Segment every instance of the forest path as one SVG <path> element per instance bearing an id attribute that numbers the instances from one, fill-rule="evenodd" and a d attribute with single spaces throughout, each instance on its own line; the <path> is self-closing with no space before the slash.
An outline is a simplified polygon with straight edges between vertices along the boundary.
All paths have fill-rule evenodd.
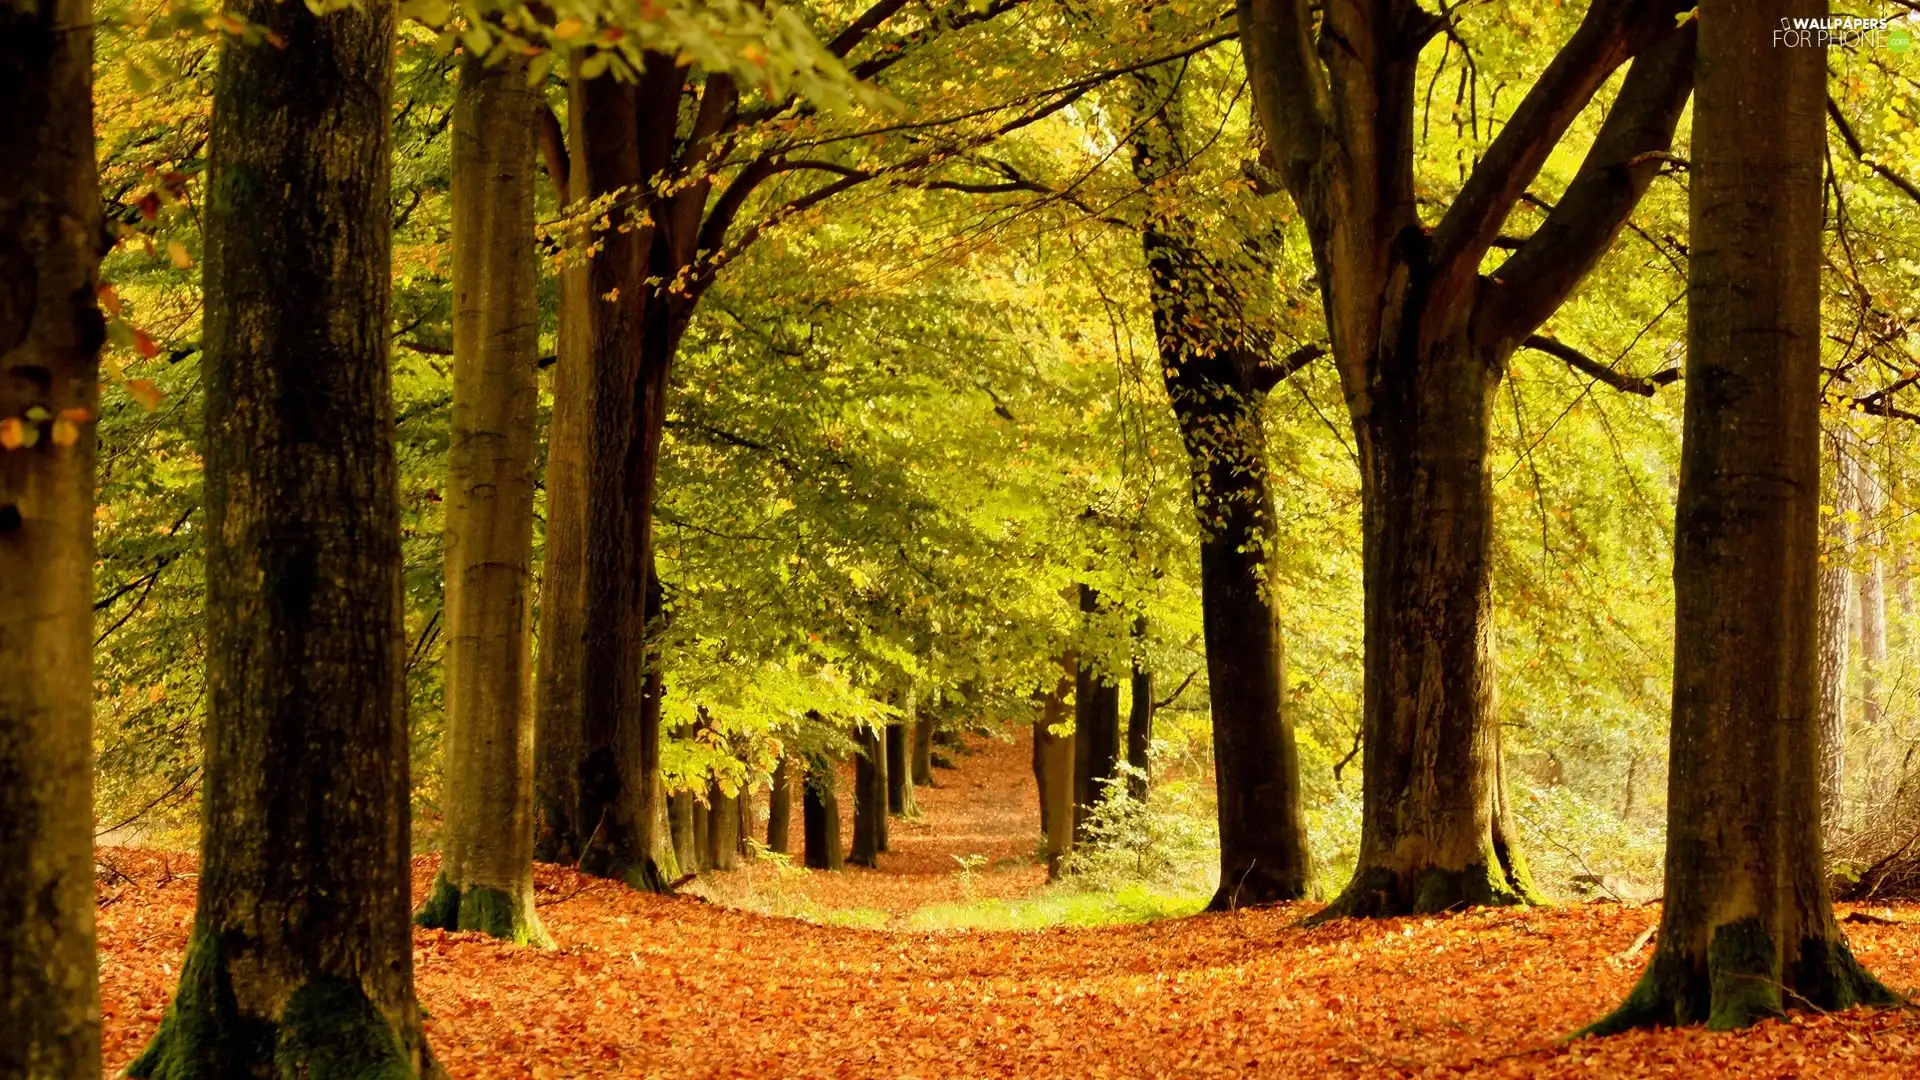
<path id="1" fill-rule="evenodd" d="M 1362 922 L 1301 929 L 1299 907 L 1089 929 L 923 933 L 822 926 L 720 907 L 691 898 L 660 898 L 546 866 L 538 870 L 542 917 L 560 947 L 534 951 L 471 934 L 415 931 L 414 964 L 432 1046 L 454 1080 L 571 1080 L 592 1077 L 1118 1078 L 1495 1076 L 1594 1077 L 1911 1077 L 1920 1074 L 1920 1023 L 1906 1010 L 1798 1016 L 1735 1034 L 1664 1030 L 1568 1044 L 1560 1038 L 1621 1000 L 1647 960 L 1639 936 L 1657 921 L 1658 908 L 1599 905 Z M 195 901 L 189 860 L 121 849 L 101 852 L 118 868 L 103 885 L 99 924 L 107 1064 L 122 1069 L 157 1027 L 175 984 Z M 1899 923 L 1848 923 L 1855 952 L 1893 987 L 1920 986 L 1920 907 L 1875 910 Z M 435 862 L 416 860 L 415 891 L 424 894 Z"/>
<path id="2" fill-rule="evenodd" d="M 799 868 L 800 832 L 796 805 L 791 858 L 785 865 L 747 862 L 733 872 L 705 874 L 689 891 L 727 906 L 829 922 L 902 928 L 916 912 L 933 905 L 1015 899 L 1035 894 L 1047 883 L 1044 867 L 1035 860 L 1040 810 L 1031 770 L 1031 726 L 1017 724 L 1007 738 L 969 734 L 962 750 L 941 749 L 957 767 L 933 770 L 934 786 L 916 788 L 919 816 L 889 819 L 890 851 L 880 854 L 878 868 L 849 866 L 842 872 L 805 871 Z M 842 841 L 852 837 L 852 773 L 849 765 L 841 778 Z M 755 817 L 764 823 L 764 806 Z"/>

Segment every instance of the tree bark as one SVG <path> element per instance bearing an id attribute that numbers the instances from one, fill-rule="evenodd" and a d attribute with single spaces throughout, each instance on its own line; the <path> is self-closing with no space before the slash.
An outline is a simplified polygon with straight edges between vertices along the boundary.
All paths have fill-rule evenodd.
<path id="1" fill-rule="evenodd" d="M 916 818 L 919 813 L 911 779 L 911 761 L 910 744 L 915 723 L 911 718 L 912 694 L 907 697 L 909 704 L 908 721 L 901 723 L 891 723 L 886 726 L 885 741 L 888 809 L 891 814 Z"/>
<path id="2" fill-rule="evenodd" d="M 1847 477 L 1845 432 L 1843 427 L 1822 437 L 1831 465 L 1824 471 L 1826 502 L 1833 512 L 1823 516 L 1821 561 L 1817 581 L 1818 684 L 1817 717 L 1819 736 L 1819 781 L 1822 823 L 1827 837 L 1837 836 L 1843 820 L 1847 733 L 1847 679 L 1850 655 L 1850 609 L 1854 591 L 1849 563 L 1853 532 L 1850 520 L 1854 490 Z"/>
<path id="3" fill-rule="evenodd" d="M 348 1075 L 410 1078 L 433 1070 L 411 981 L 408 734 L 404 712 L 401 566 L 388 346 L 390 274 L 389 136 L 394 10 L 379 5 L 316 16 L 303 5 L 241 0 L 227 11 L 278 36 L 284 49 L 225 41 L 215 82 L 205 225 L 205 466 L 208 692 L 201 866 L 195 919 L 176 999 L 131 1076 L 161 1078 Z"/>
<path id="4" fill-rule="evenodd" d="M 1575 32 L 1513 111 L 1438 222 L 1428 227 L 1418 212 L 1413 170 L 1419 55 L 1445 21 L 1410 0 L 1323 4 L 1318 43 L 1308 5 L 1298 0 L 1239 0 L 1239 23 L 1257 114 L 1273 151 L 1268 160 L 1302 214 L 1314 253 L 1333 354 L 1357 437 L 1362 487 L 1365 586 L 1364 803 L 1360 858 L 1352 883 L 1318 918 L 1401 914 L 1525 900 L 1530 890 L 1503 811 L 1497 723 L 1491 709 L 1488 572 L 1491 514 L 1487 436 L 1490 398 L 1511 352 L 1552 314 L 1605 253 L 1658 169 L 1691 88 L 1692 27 L 1676 28 L 1679 0 L 1594 0 Z M 1629 58 L 1634 61 L 1579 172 L 1537 230 L 1490 276 L 1480 271 L 1506 219 L 1587 102 Z"/>
<path id="5" fill-rule="evenodd" d="M 1146 637 L 1147 621 L 1144 615 L 1136 620 L 1134 631 L 1136 653 L 1133 662 L 1130 691 L 1131 697 L 1126 739 L 1126 757 L 1130 770 L 1128 790 L 1130 799 L 1143 803 L 1147 801 L 1150 789 L 1150 757 L 1154 711 L 1154 674 L 1146 665 L 1143 653 L 1139 651 Z"/>
<path id="6" fill-rule="evenodd" d="M 790 754 L 783 752 L 776 765 L 771 780 L 767 826 L 767 846 L 770 851 L 783 855 L 789 854 L 793 777 L 794 770 Z"/>
<path id="7" fill-rule="evenodd" d="M 717 779 L 709 786 L 709 811 L 707 816 L 706 853 L 706 866 L 712 870 L 730 871 L 736 868 L 741 837 L 740 794 L 729 794 Z"/>
<path id="8" fill-rule="evenodd" d="M 1883 709 L 1879 684 L 1880 669 L 1885 662 L 1887 641 L 1885 588 L 1881 561 L 1876 553 L 1881 529 L 1879 518 L 1885 506 L 1885 498 L 1868 447 L 1856 441 L 1851 461 L 1854 500 L 1860 516 L 1862 533 L 1869 543 L 1857 577 L 1861 681 L 1861 720 L 1871 728 L 1882 720 Z"/>
<path id="9" fill-rule="evenodd" d="M 414 918 L 425 927 L 482 932 L 516 942 L 548 943 L 534 909 L 532 869 L 533 727 L 531 691 L 531 573 L 538 344 L 533 157 L 535 96 L 526 85 L 524 63 L 488 64 L 470 55 L 461 62 L 452 126 L 452 216 L 454 311 L 453 408 L 445 539 L 447 652 L 445 664 L 446 732 L 442 756 L 446 813 L 443 860 L 430 896 Z"/>
<path id="10" fill-rule="evenodd" d="M 807 756 L 803 784 L 803 823 L 804 865 L 811 869 L 837 871 L 844 868 L 840 836 L 840 814 L 837 793 L 837 776 L 833 761 L 824 755 L 816 754 Z"/>
<path id="11" fill-rule="evenodd" d="M 584 642 L 580 678 L 581 745 L 577 828 L 590 839 L 580 861 L 583 870 L 658 892 L 667 888 L 652 858 L 655 789 L 649 769 L 657 769 L 658 721 L 643 710 L 653 506 L 668 367 L 685 321 L 647 280 L 658 257 L 656 227 L 641 214 L 602 233 L 588 264 L 584 325 L 589 357 L 592 411 L 587 419 L 583 574 L 582 579 Z M 645 189 L 659 133 L 641 122 L 669 84 L 677 96 L 681 75 L 667 58 L 651 58 L 638 84 L 607 77 L 571 79 L 569 109 L 574 126 L 576 189 L 591 199 Z"/>
<path id="12" fill-rule="evenodd" d="M 917 786 L 931 786 L 933 782 L 932 775 L 932 750 L 934 741 L 935 721 L 931 713 L 922 713 L 913 724 L 911 764 L 911 782 Z"/>
<path id="13" fill-rule="evenodd" d="M 1079 665 L 1073 653 L 1062 658 L 1063 671 L 1055 688 L 1042 697 L 1040 718 L 1034 722 L 1032 760 L 1039 802 L 1044 855 L 1050 880 L 1058 879 L 1064 858 L 1071 852 L 1074 840 L 1073 823 L 1074 733 L 1066 730 L 1068 711 L 1066 695 Z"/>
<path id="14" fill-rule="evenodd" d="M 577 817 L 581 808 L 580 772 L 583 750 L 581 681 L 586 649 L 585 579 L 587 424 L 593 410 L 592 345 L 588 323 L 587 236 L 571 236 L 568 262 L 561 269 L 558 296 L 556 358 L 552 379 L 553 404 L 547 433 L 545 542 L 542 559 L 535 702 L 535 854 L 541 861 L 578 863 L 585 838 Z M 584 170 L 573 169 L 556 120 L 545 111 L 536 114 L 551 181 L 562 203 L 584 198 Z"/>
<path id="15" fill-rule="evenodd" d="M 710 835 L 712 809 L 710 804 L 711 790 L 710 784 L 707 792 L 690 793 L 691 807 L 691 835 L 693 852 L 691 865 L 683 868 L 683 872 L 703 872 L 713 869 Z"/>
<path id="16" fill-rule="evenodd" d="M 1236 311 L 1223 267 L 1197 246 L 1196 227 L 1177 215 L 1168 215 L 1144 229 L 1142 237 L 1157 341 L 1169 398 L 1189 459 L 1190 492 L 1200 532 L 1201 600 L 1213 734 L 1221 871 L 1212 911 L 1313 897 L 1317 889 L 1301 805 L 1297 746 L 1285 696 L 1283 639 L 1278 612 L 1266 583 L 1269 545 L 1277 521 L 1268 475 L 1262 414 L 1264 357 L 1221 313 Z M 1143 115 L 1134 146 L 1134 170 L 1142 183 L 1155 183 L 1183 157 L 1182 115 L 1175 85 L 1165 73 L 1142 79 Z"/>
<path id="17" fill-rule="evenodd" d="M 98 374 L 104 323 L 95 301 L 103 234 L 93 135 L 91 6 L 76 0 L 0 6 L 0 161 L 13 163 L 0 193 L 0 433 L 11 437 L 0 445 L 0 852 L 0 1051 L 0 1075 L 33 1080 L 98 1077 L 101 1069 L 100 1020 L 94 933 L 92 779 L 93 520 Z"/>
<path id="18" fill-rule="evenodd" d="M 877 867 L 877 855 L 886 850 L 885 830 L 888 816 L 886 755 L 883 737 L 879 728 L 865 727 L 857 735 L 858 753 L 855 762 L 855 808 L 852 839 L 846 861 L 853 865 Z"/>
<path id="19" fill-rule="evenodd" d="M 1822 177 L 1826 75 L 1823 47 L 1771 48 L 1771 35 L 1785 18 L 1824 15 L 1821 0 L 1704 0 L 1699 15 L 1699 88 L 1692 147 L 1687 395 L 1676 527 L 1675 663 L 1665 900 L 1654 959 L 1624 1006 L 1589 1030 L 1597 1034 L 1663 1023 L 1740 1027 L 1798 1004 L 1825 1011 L 1862 1003 L 1892 1003 L 1894 997 L 1856 962 L 1833 918 L 1824 877 L 1816 764 L 1817 622 Z"/>
<path id="20" fill-rule="evenodd" d="M 676 791 L 668 799 L 668 810 L 670 838 L 679 874 L 697 873 L 700 868 L 700 841 L 695 826 L 695 806 L 696 800 L 691 791 Z"/>
<path id="21" fill-rule="evenodd" d="M 1085 842 L 1088 819 L 1105 797 L 1107 784 L 1113 779 L 1120 756 L 1120 732 L 1119 687 L 1107 672 L 1097 669 L 1084 652 L 1076 673 L 1075 710 L 1074 830 L 1076 842 Z M 1092 587 L 1083 583 L 1079 588 L 1079 603 L 1083 619 L 1089 619 L 1101 609 L 1100 594 Z"/>

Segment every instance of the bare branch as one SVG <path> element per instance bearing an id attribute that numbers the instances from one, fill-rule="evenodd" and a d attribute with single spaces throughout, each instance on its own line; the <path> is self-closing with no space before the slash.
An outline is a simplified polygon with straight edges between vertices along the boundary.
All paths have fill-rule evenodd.
<path id="1" fill-rule="evenodd" d="M 1663 369 L 1643 377 L 1620 371 L 1554 339 L 1532 334 L 1522 343 L 1524 347 L 1555 357 L 1581 373 L 1622 392 L 1652 397 L 1660 387 L 1681 380 L 1682 370 L 1676 367 Z"/>
<path id="2" fill-rule="evenodd" d="M 1837 131 L 1855 158 L 1874 172 L 1893 184 L 1916 202 L 1920 204 L 1920 185 L 1870 157 L 1852 126 L 1840 110 L 1837 102 L 1829 95 L 1827 106 L 1827 112 Z"/>

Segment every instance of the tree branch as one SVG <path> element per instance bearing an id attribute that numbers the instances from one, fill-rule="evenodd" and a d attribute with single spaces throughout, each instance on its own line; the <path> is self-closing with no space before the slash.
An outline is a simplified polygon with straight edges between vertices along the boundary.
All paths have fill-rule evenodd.
<path id="1" fill-rule="evenodd" d="M 1270 167 L 1278 174 L 1318 237 L 1325 235 L 1324 209 L 1320 199 L 1311 197 L 1312 175 L 1323 156 L 1331 116 L 1330 93 L 1317 53 L 1311 27 L 1309 5 L 1301 0 L 1238 0 L 1237 9 L 1241 43 L 1259 121 L 1269 141 Z"/>
<path id="2" fill-rule="evenodd" d="M 1532 331 L 1556 311 L 1612 245 L 1667 157 L 1678 121 L 1692 90 L 1696 32 L 1691 21 L 1636 58 L 1576 178 L 1539 228 L 1492 276 L 1499 286 L 1491 308 L 1493 334 L 1508 342 Z"/>
<path id="3" fill-rule="evenodd" d="M 1514 205 L 1529 186 L 1577 116 L 1617 68 L 1674 25 L 1673 15 L 1682 8 L 1672 0 L 1594 0 L 1579 27 L 1523 98 L 1433 232 L 1432 263 L 1441 279 L 1435 290 L 1452 295 L 1473 275 Z"/>
<path id="4" fill-rule="evenodd" d="M 1555 357 L 1581 373 L 1622 392 L 1652 397 L 1660 387 L 1679 381 L 1683 371 L 1677 367 L 1663 369 L 1643 377 L 1622 372 L 1556 340 L 1538 335 L 1531 335 L 1522 343 L 1524 347 Z"/>
<path id="5" fill-rule="evenodd" d="M 1264 394 L 1316 360 L 1327 355 L 1329 351 L 1326 346 L 1318 344 L 1307 344 L 1294 349 L 1285 357 L 1277 361 L 1265 358 L 1251 366 L 1251 379 L 1253 388 L 1256 392 Z"/>
<path id="6" fill-rule="evenodd" d="M 1830 95 L 1827 102 L 1827 112 L 1841 138 L 1858 161 L 1894 185 L 1916 202 L 1920 204 L 1920 185 L 1868 156 L 1861 141 L 1850 123 L 1841 112 L 1837 103 Z"/>

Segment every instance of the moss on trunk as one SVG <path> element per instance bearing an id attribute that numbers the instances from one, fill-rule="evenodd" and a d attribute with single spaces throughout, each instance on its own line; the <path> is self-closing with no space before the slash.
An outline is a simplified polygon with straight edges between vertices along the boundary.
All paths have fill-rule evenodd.
<path id="1" fill-rule="evenodd" d="M 414 914 L 414 922 L 422 927 L 452 931 L 475 931 L 515 943 L 549 947 L 553 944 L 537 917 L 531 891 L 521 891 L 470 885 L 463 888 L 452 883 L 443 869 L 435 878 L 428 898 Z"/>

